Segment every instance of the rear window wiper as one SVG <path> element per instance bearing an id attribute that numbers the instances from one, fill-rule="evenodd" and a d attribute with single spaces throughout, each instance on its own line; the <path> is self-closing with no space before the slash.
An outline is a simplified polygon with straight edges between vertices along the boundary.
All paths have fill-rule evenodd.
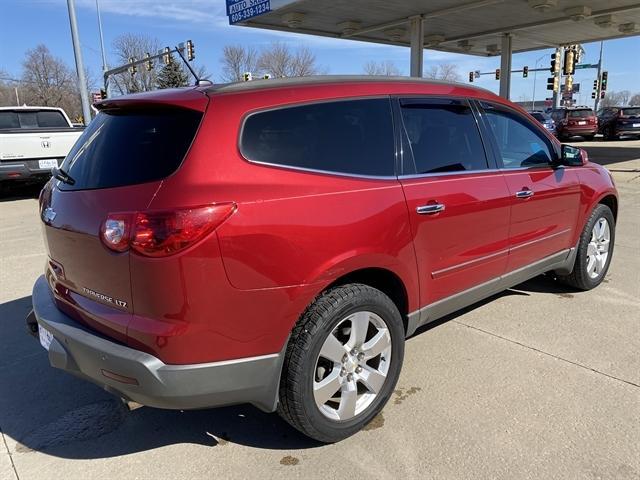
<path id="1" fill-rule="evenodd" d="M 52 176 L 66 184 L 73 185 L 75 184 L 75 180 L 66 172 L 61 168 L 54 167 L 52 170 Z"/>

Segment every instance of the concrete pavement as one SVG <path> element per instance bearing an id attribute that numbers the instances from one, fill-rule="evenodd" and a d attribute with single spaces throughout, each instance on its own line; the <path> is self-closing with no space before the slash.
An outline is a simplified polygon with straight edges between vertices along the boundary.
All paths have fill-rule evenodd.
<path id="1" fill-rule="evenodd" d="M 623 142 L 632 152 L 608 155 L 596 149 L 606 142 L 584 142 L 591 155 L 617 159 L 607 167 L 622 171 L 614 173 L 621 197 L 615 252 L 607 282 L 591 292 L 574 292 L 542 276 L 455 314 L 409 339 L 402 375 L 392 400 L 368 429 L 337 445 L 319 445 L 300 435 L 277 417 L 246 406 L 190 412 L 163 411 L 145 407 L 128 413 L 113 397 L 92 385 L 49 367 L 44 349 L 24 330 L 24 319 L 30 307 L 30 286 L 43 269 L 45 258 L 37 216 L 37 202 L 33 197 L 0 201 L 0 426 L 0 480 L 37 479 L 55 476 L 67 479 L 238 478 L 367 478 L 640 479 L 640 213 L 640 174 L 628 170 L 640 156 L 640 143 Z"/>

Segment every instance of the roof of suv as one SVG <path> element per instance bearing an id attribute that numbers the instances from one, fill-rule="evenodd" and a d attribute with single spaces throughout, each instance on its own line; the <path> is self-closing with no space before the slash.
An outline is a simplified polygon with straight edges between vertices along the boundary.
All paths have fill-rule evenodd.
<path id="1" fill-rule="evenodd" d="M 409 83 L 427 85 L 444 85 L 477 90 L 484 93 L 493 93 L 486 89 L 466 84 L 455 82 L 433 80 L 413 77 L 391 76 L 355 75 L 320 75 L 315 76 L 252 80 L 248 82 L 239 82 L 223 84 L 216 84 L 206 87 L 205 91 L 213 93 L 226 93 L 259 90 L 268 88 L 287 87 L 352 83 L 354 84 L 365 83 L 376 83 L 405 84 Z"/>

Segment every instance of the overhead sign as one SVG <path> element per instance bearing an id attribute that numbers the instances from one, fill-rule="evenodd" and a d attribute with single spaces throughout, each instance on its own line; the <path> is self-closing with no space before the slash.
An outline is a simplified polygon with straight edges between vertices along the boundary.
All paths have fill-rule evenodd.
<path id="1" fill-rule="evenodd" d="M 271 11 L 271 0 L 226 0 L 228 18 L 231 25 L 248 20 L 249 19 L 268 12 Z"/>
<path id="2" fill-rule="evenodd" d="M 597 64 L 577 64 L 576 66 L 575 64 L 575 69 L 585 69 L 594 68 L 598 68 L 599 65 Z"/>

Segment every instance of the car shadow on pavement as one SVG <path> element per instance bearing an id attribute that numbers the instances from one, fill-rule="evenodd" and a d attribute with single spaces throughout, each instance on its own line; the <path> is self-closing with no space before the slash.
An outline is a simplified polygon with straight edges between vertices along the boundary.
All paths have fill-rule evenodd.
<path id="1" fill-rule="evenodd" d="M 267 414 L 247 405 L 195 411 L 164 410 L 145 407 L 129 411 L 120 400 L 96 386 L 59 370 L 50 367 L 46 352 L 35 338 L 27 333 L 24 320 L 31 307 L 31 296 L 0 304 L 0 423 L 0 427 L 11 449 L 18 453 L 38 451 L 65 458 L 86 459 L 111 457 L 155 449 L 166 445 L 188 443 L 212 447 L 223 447 L 229 442 L 260 448 L 279 449 L 301 449 L 321 446 L 291 427 L 276 414 Z"/>
<path id="2" fill-rule="evenodd" d="M 37 199 L 43 186 L 42 184 L 22 184 L 17 185 L 0 185 L 0 202 L 4 202 L 27 199 Z"/>
<path id="3" fill-rule="evenodd" d="M 637 146 L 620 146 L 620 141 L 618 141 L 615 146 L 611 145 L 607 145 L 607 142 L 604 142 L 600 145 L 591 145 L 583 147 L 587 151 L 590 161 L 605 166 L 616 163 L 621 163 L 630 161 L 640 159 L 640 148 Z"/>
<path id="4" fill-rule="evenodd" d="M 31 307 L 31 296 L 0 304 L 0 427 L 11 449 L 18 453 L 37 451 L 64 458 L 83 459 L 106 458 L 155 449 L 167 445 L 188 443 L 211 447 L 225 447 L 229 442 L 257 448 L 280 449 L 303 449 L 319 447 L 323 444 L 309 439 L 287 424 L 276 414 L 267 414 L 247 405 L 195 411 L 164 410 L 145 407 L 129 411 L 121 401 L 97 386 L 50 367 L 46 353 L 37 340 L 27 333 L 24 320 Z M 570 290 L 544 276 L 540 276 L 420 328 L 416 335 L 423 333 L 505 295 L 527 295 L 531 292 L 562 293 Z"/>

